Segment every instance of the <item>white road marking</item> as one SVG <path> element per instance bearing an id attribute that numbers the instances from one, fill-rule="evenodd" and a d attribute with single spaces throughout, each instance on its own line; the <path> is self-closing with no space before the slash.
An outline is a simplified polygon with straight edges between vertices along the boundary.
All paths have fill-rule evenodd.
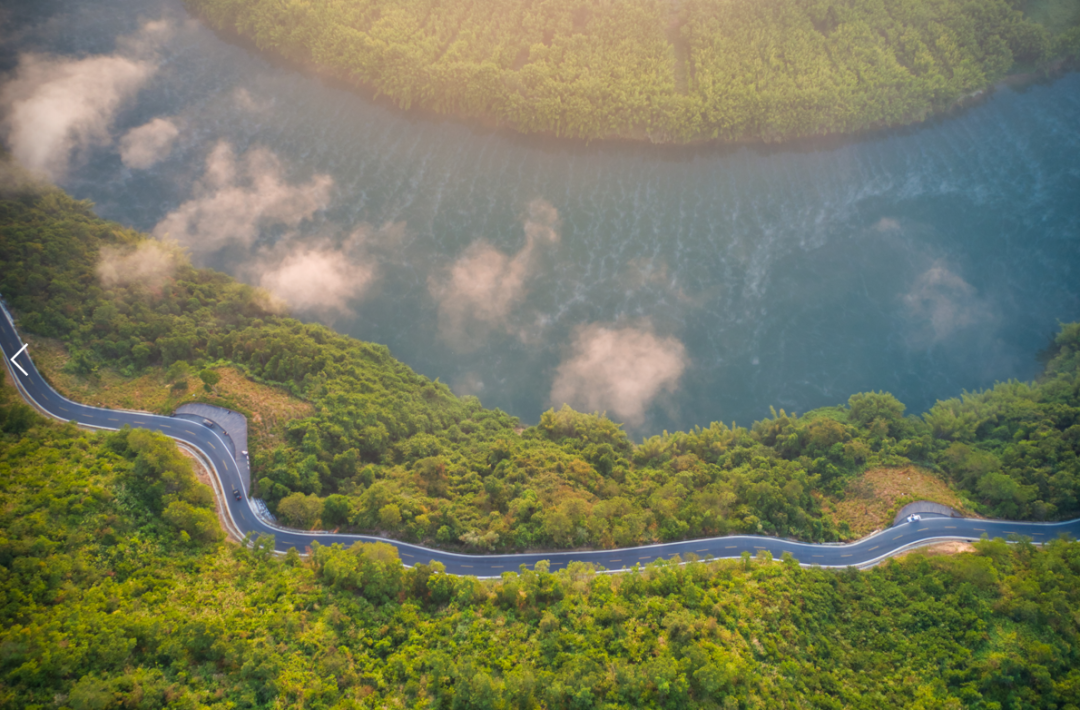
<path id="1" fill-rule="evenodd" d="M 27 371 L 15 360 L 20 354 L 28 348 L 28 344 L 24 344 L 20 350 L 14 355 L 10 359 L 13 364 L 22 372 L 23 376 L 28 376 Z"/>

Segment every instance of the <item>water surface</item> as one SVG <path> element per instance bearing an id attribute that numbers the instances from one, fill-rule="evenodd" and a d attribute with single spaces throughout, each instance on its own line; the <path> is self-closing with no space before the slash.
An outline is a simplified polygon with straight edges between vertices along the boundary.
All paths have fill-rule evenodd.
<path id="1" fill-rule="evenodd" d="M 107 140 L 77 152 L 61 185 L 77 197 L 93 199 L 101 215 L 149 231 L 189 200 L 212 192 L 204 177 L 208 155 L 224 140 L 243 171 L 248 153 L 261 147 L 276 156 L 283 186 L 304 186 L 321 174 L 333 181 L 319 207 L 297 224 L 261 222 L 255 240 L 195 252 L 196 260 L 257 282 L 271 263 L 308 246 L 339 249 L 358 288 L 346 307 L 306 313 L 361 339 L 384 343 L 409 366 L 533 423 L 548 406 L 561 371 L 564 395 L 622 410 L 636 436 L 720 420 L 748 424 L 767 415 L 770 404 L 801 412 L 871 389 L 891 391 L 917 413 L 941 398 L 1039 372 L 1036 356 L 1062 322 L 1080 319 L 1080 78 L 1076 74 L 1019 92 L 1003 89 L 980 106 L 923 126 L 844 142 L 766 149 L 752 147 L 675 149 L 628 145 L 588 145 L 527 138 L 399 111 L 258 56 L 192 22 L 174 0 L 105 0 L 91 3 L 39 1 L 7 3 L 0 54 L 3 69 L 13 71 L 22 52 L 47 53 L 73 59 L 142 51 L 157 71 L 117 110 Z M 145 170 L 123 165 L 119 149 L 123 135 L 157 117 L 170 118 L 180 131 L 168 156 Z M 610 373 L 587 363 L 583 343 L 603 353 L 603 333 L 640 336 L 616 341 Z M 165 20 L 169 29 L 133 50 L 117 38 L 138 38 L 146 20 Z M 486 305 L 453 281 L 462 274 L 489 279 Z M 638 367 L 655 350 L 661 371 Z M 559 219 L 546 231 L 550 215 L 535 200 L 554 207 Z M 368 235 L 340 246 L 358 228 Z M 576 356 L 578 379 L 565 377 Z"/>

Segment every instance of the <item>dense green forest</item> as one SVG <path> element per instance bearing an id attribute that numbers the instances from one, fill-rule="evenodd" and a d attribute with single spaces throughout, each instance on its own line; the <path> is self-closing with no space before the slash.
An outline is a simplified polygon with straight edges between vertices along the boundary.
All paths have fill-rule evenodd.
<path id="1" fill-rule="evenodd" d="M 597 574 L 581 564 L 553 574 L 542 566 L 488 582 L 446 575 L 435 565 L 404 568 L 389 544 L 315 549 L 310 558 L 274 557 L 265 538 L 247 547 L 216 542 L 194 516 L 169 514 L 178 501 L 205 512 L 205 496 L 168 439 L 148 432 L 90 433 L 44 420 L 18 401 L 12 388 L 0 388 L 0 708 L 84 710 L 186 708 L 230 710 L 259 707 L 508 709 L 739 708 L 1076 708 L 1080 678 L 1080 543 L 1056 541 L 1044 548 L 993 541 L 976 543 L 977 553 L 946 557 L 910 556 L 867 572 L 810 569 L 768 558 L 678 564 L 674 559 L 620 575 Z"/>
<path id="2" fill-rule="evenodd" d="M 248 37 L 260 48 L 320 68 L 402 105 L 481 119 L 521 131 L 590 139 L 616 137 L 681 142 L 703 139 L 775 141 L 797 137 L 852 132 L 917 122 L 989 87 L 1012 70 L 1042 71 L 1059 59 L 1080 55 L 1080 26 L 1042 26 L 1023 15 L 1027 0 L 396 0 L 185 0 L 189 8 L 214 26 Z"/>
<path id="3" fill-rule="evenodd" d="M 26 331 L 64 340 L 72 354 L 68 367 L 90 378 L 100 368 L 115 367 L 130 375 L 152 366 L 180 373 L 176 386 L 186 385 L 186 374 L 224 363 L 236 365 L 257 381 L 278 385 L 313 403 L 315 414 L 289 423 L 285 439 L 252 451 L 254 491 L 289 525 L 382 533 L 443 547 L 489 550 L 619 546 L 743 532 L 789 536 L 818 541 L 851 537 L 846 525 L 822 513 L 822 498 L 842 496 L 845 485 L 868 467 L 918 465 L 938 473 L 966 497 L 974 510 L 998 517 L 1041 520 L 1077 517 L 1080 506 L 1080 324 L 1065 325 L 1047 352 L 1045 374 L 1035 383 L 1010 382 L 939 403 L 923 416 L 904 416 L 904 405 L 887 393 L 856 393 L 847 404 L 795 416 L 782 411 L 745 429 L 719 423 L 633 442 L 618 425 L 602 416 L 564 409 L 545 413 L 536 426 L 524 427 L 502 411 L 485 409 L 475 397 L 461 398 L 396 361 L 385 347 L 362 342 L 274 313 L 265 295 L 216 271 L 192 268 L 180 254 L 142 235 L 94 217 L 91 207 L 52 187 L 28 186 L 0 195 L 0 290 Z M 146 280 L 109 281 L 103 262 L 161 253 L 172 269 Z"/>

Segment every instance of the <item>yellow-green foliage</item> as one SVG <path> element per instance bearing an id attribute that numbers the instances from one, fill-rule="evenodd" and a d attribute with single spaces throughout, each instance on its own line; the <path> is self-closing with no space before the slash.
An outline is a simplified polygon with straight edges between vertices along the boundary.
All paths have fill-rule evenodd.
<path id="1" fill-rule="evenodd" d="M 185 0 L 190 7 L 213 25 L 252 38 L 260 48 L 312 63 L 394 100 L 399 105 L 491 120 L 524 131 L 587 138 L 626 136 L 662 141 L 684 141 L 703 138 L 777 140 L 916 122 L 999 79 L 1016 63 L 1035 68 L 1075 51 L 1072 37 L 1056 37 L 1017 11 L 1022 0 L 487 0 Z"/>
<path id="2" fill-rule="evenodd" d="M 730 708 L 734 707 L 913 708 L 1069 707 L 1080 687 L 1080 543 L 1056 541 L 1043 550 L 996 541 L 977 543 L 977 553 L 945 558 L 910 557 L 867 572 L 801 569 L 790 561 L 660 562 L 619 576 L 597 574 L 579 563 L 552 575 L 545 564 L 489 582 L 447 575 L 437 564 L 405 569 L 389 544 L 314 547 L 311 558 L 275 558 L 265 537 L 250 547 L 184 544 L 129 487 L 137 459 L 117 455 L 117 438 L 44 422 L 31 412 L 28 429 L 0 434 L 0 708 L 348 708 Z"/>
<path id="3" fill-rule="evenodd" d="M 309 416 L 289 422 L 283 441 L 251 448 L 255 490 L 288 525 L 381 533 L 428 544 L 479 551 L 622 546 L 744 532 L 827 540 L 851 537 L 850 525 L 822 514 L 821 498 L 842 496 L 847 483 L 871 465 L 892 468 L 915 464 L 939 474 L 969 498 L 973 510 L 998 517 L 1033 519 L 1070 518 L 1080 513 L 1080 325 L 1065 325 L 1049 355 L 1046 373 L 1036 384 L 1009 383 L 938 404 L 922 417 L 905 416 L 904 405 L 889 393 L 856 393 L 843 405 L 797 417 L 781 411 L 747 429 L 717 423 L 633 442 L 618 425 L 602 416 L 564 409 L 545 413 L 535 427 L 523 428 L 506 413 L 483 408 L 477 398 L 460 398 L 394 359 L 387 349 L 268 312 L 256 293 L 221 273 L 179 264 L 171 277 L 145 284 L 103 286 L 94 270 L 102 249 L 147 238 L 94 217 L 87 207 L 54 190 L 0 201 L 0 292 L 14 308 L 22 328 L 62 339 L 73 353 L 70 363 L 92 377 L 97 368 L 111 366 L 134 377 L 146 366 L 180 371 L 228 365 L 310 402 Z M 174 451 L 132 432 L 117 449 L 157 474 L 134 478 L 132 485 L 150 506 L 190 536 L 207 540 L 211 523 L 206 494 L 185 483 Z M 16 432 L 28 424 L 16 408 L 0 426 Z"/>

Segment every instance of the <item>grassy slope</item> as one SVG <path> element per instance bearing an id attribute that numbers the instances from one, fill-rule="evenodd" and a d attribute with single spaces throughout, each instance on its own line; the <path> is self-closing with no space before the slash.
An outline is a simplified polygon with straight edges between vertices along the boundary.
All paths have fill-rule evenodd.
<path id="1" fill-rule="evenodd" d="M 891 526 L 898 510 L 908 503 L 923 500 L 939 503 L 949 506 L 969 516 L 975 515 L 970 501 L 966 501 L 938 475 L 914 466 L 901 468 L 872 468 L 847 483 L 841 495 L 834 500 L 827 500 L 823 507 L 838 525 L 843 521 L 847 522 L 853 534 L 859 536 Z"/>
<path id="2" fill-rule="evenodd" d="M 207 392 L 197 378 L 191 376 L 189 387 L 180 391 L 174 390 L 163 366 L 148 367 L 137 376 L 126 375 L 114 369 L 100 369 L 90 376 L 76 374 L 67 369 L 71 361 L 70 353 L 60 340 L 29 335 L 24 339 L 31 345 L 35 363 L 46 378 L 61 394 L 76 401 L 111 408 L 134 409 L 169 415 L 182 403 L 199 402 L 228 408 L 245 414 L 249 422 L 249 438 L 255 445 L 270 447 L 284 439 L 287 423 L 313 414 L 313 405 L 280 388 L 254 382 L 237 369 L 230 367 L 214 368 L 222 380 Z"/>

